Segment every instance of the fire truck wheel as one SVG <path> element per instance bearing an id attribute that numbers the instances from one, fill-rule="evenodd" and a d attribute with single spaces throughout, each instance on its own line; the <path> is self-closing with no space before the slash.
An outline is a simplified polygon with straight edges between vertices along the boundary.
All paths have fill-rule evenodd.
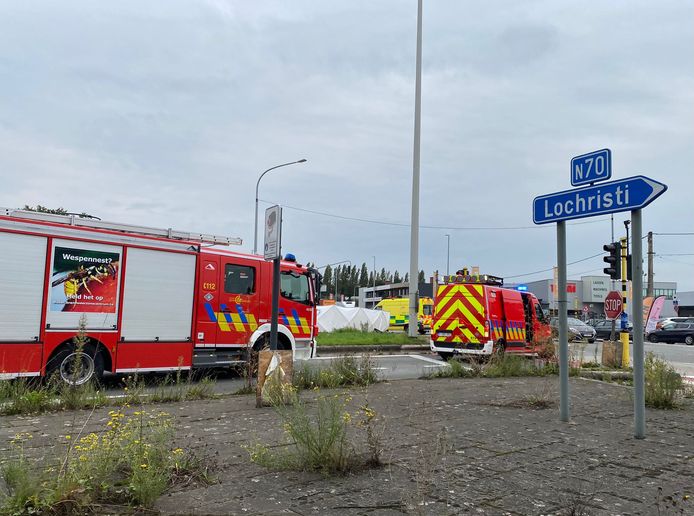
<path id="1" fill-rule="evenodd" d="M 406 323 L 403 327 L 404 332 L 407 334 L 409 334 L 409 325 L 407 324 Z"/>
<path id="2" fill-rule="evenodd" d="M 445 361 L 448 361 L 452 359 L 454 354 L 449 352 L 438 352 L 439 356 Z"/>
<path id="3" fill-rule="evenodd" d="M 505 352 L 506 344 L 504 340 L 501 339 L 494 343 L 493 348 L 493 352 L 492 350 L 493 355 L 502 356 Z"/>
<path id="4" fill-rule="evenodd" d="M 103 376 L 104 368 L 104 361 L 102 353 L 97 353 L 94 347 L 90 345 L 86 346 L 83 351 L 78 352 L 72 344 L 63 347 L 58 350 L 49 361 L 47 368 L 47 377 L 57 376 L 60 381 L 68 385 L 82 385 L 92 380 L 100 381 Z"/>

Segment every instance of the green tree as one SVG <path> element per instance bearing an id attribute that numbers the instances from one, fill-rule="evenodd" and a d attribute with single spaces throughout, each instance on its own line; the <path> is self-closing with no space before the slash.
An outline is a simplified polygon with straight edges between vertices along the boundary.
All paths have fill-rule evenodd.
<path id="1" fill-rule="evenodd" d="M 402 280 L 398 271 L 396 269 L 393 276 L 393 283 L 400 283 Z"/>
<path id="2" fill-rule="evenodd" d="M 333 292 L 333 270 L 329 264 L 325 269 L 323 276 L 323 284 L 326 285 L 326 298 Z"/>
<path id="3" fill-rule="evenodd" d="M 408 283 L 409 281 L 409 273 L 406 272 L 404 278 L 403 282 Z"/>
<path id="4" fill-rule="evenodd" d="M 369 285 L 369 274 L 367 266 L 365 262 L 361 265 L 361 269 L 359 277 L 359 283 L 358 283 L 360 287 L 365 287 Z"/>
<path id="5" fill-rule="evenodd" d="M 420 270 L 419 272 L 418 279 L 418 283 L 423 283 L 426 281 L 425 278 L 425 274 L 424 270 Z"/>

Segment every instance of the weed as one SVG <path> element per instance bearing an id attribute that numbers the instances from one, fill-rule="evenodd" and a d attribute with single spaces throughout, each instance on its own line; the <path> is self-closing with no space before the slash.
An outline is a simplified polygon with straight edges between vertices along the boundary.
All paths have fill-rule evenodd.
<path id="1" fill-rule="evenodd" d="M 65 451 L 64 456 L 48 463 L 29 463 L 24 453 L 24 443 L 29 437 L 19 434 L 13 442 L 15 457 L 2 465 L 2 476 L 5 482 L 7 493 L 0 501 L 0 512 L 14 514 L 75 514 L 92 513 L 98 504 L 132 505 L 150 507 L 167 487 L 183 478 L 202 480 L 208 479 L 208 470 L 203 462 L 181 448 L 172 449 L 169 443 L 173 436 L 173 419 L 166 413 L 151 414 L 140 410 L 127 415 L 122 411 L 110 411 L 106 430 L 99 433 L 64 435 Z"/>
<path id="2" fill-rule="evenodd" d="M 553 407 L 556 403 L 552 398 L 552 393 L 548 384 L 544 383 L 540 389 L 536 390 L 532 393 L 525 396 L 523 400 L 525 406 L 536 409 L 545 409 Z"/>
<path id="3" fill-rule="evenodd" d="M 57 388 L 59 404 L 62 409 L 69 410 L 78 410 L 88 408 L 101 407 L 106 405 L 108 400 L 105 394 L 95 386 L 91 381 L 80 385 L 68 385 L 61 381 Z"/>
<path id="4" fill-rule="evenodd" d="M 37 384 L 36 382 L 22 378 L 10 381 L 8 381 L 3 394 L 7 396 L 4 403 L 0 408 L 0 414 L 5 415 L 27 414 L 40 413 L 51 409 L 57 407 L 56 399 L 57 393 L 55 387 L 49 384 Z"/>
<path id="5" fill-rule="evenodd" d="M 437 378 L 466 378 L 481 376 L 481 365 L 477 370 L 473 367 L 467 367 L 459 360 L 454 359 L 447 362 L 447 367 L 440 369 L 430 377 Z"/>
<path id="6" fill-rule="evenodd" d="M 352 415 L 346 408 L 352 397 L 336 395 L 318 397 L 313 411 L 294 392 L 291 404 L 278 404 L 274 405 L 283 422 L 283 428 L 290 445 L 279 449 L 271 448 L 264 444 L 258 444 L 247 448 L 252 461 L 269 469 L 290 470 L 319 471 L 326 475 L 347 472 L 381 465 L 382 441 L 383 429 L 378 427 L 377 413 L 373 410 L 367 401 Z M 354 446 L 348 439 L 348 428 L 364 431 L 367 452 L 361 456 L 357 454 Z"/>
<path id="7" fill-rule="evenodd" d="M 216 383 L 214 379 L 208 377 L 204 377 L 197 383 L 188 383 L 185 395 L 185 400 L 192 400 L 213 399 L 217 397 L 214 390 Z"/>
<path id="8" fill-rule="evenodd" d="M 645 380 L 645 403 L 648 407 L 664 409 L 672 409 L 678 406 L 678 395 L 683 391 L 684 385 L 682 378 L 668 362 L 649 351 L 646 357 L 644 366 Z"/>
<path id="9" fill-rule="evenodd" d="M 655 515 L 662 516 L 673 514 L 680 514 L 678 515 L 691 514 L 689 510 L 689 506 L 691 495 L 675 492 L 671 495 L 663 495 L 663 487 L 658 487 L 654 506 L 656 509 Z"/>
<path id="10" fill-rule="evenodd" d="M 336 388 L 346 386 L 367 386 L 378 381 L 377 373 L 374 368 L 372 358 L 368 355 L 364 355 L 360 359 L 350 355 L 332 359 L 329 367 L 322 369 L 313 368 L 307 364 L 303 364 L 302 368 L 294 371 L 293 382 L 294 387 L 300 390 L 304 389 L 325 388 Z"/>
<path id="11" fill-rule="evenodd" d="M 483 376 L 491 378 L 519 376 L 533 376 L 537 374 L 538 369 L 531 365 L 529 365 L 529 361 L 524 357 L 507 353 L 497 354 L 492 356 L 487 366 L 483 368 Z"/>

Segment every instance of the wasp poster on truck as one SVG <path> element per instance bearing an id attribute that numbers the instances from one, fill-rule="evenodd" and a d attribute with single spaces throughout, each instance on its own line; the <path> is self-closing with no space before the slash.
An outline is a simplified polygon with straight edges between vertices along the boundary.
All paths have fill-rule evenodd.
<path id="1" fill-rule="evenodd" d="M 52 250 L 51 263 L 51 274 L 49 282 L 49 299 L 48 322 L 59 327 L 69 327 L 75 324 L 74 317 L 83 314 L 95 314 L 89 319 L 89 326 L 105 327 L 114 325 L 118 304 L 121 262 L 121 247 L 56 240 Z"/>

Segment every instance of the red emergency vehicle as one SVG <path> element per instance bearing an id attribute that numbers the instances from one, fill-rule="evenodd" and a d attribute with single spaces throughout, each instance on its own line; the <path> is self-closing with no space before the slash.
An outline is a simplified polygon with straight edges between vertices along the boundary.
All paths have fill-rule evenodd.
<path id="1" fill-rule="evenodd" d="M 446 360 L 456 354 L 477 355 L 490 355 L 494 352 L 499 351 L 521 354 L 534 354 L 551 335 L 550 326 L 538 300 L 532 293 L 503 288 L 503 278 L 487 275 L 469 275 L 465 268 L 452 276 L 444 277 L 444 282 L 436 287 L 430 348 Z"/>
<path id="2" fill-rule="evenodd" d="M 271 310 L 272 264 L 259 256 L 239 253 L 213 246 L 239 244 L 241 239 L 105 222 L 99 220 L 0 208 L 0 379 L 58 373 L 66 381 L 83 383 L 108 371 L 116 373 L 187 370 L 192 368 L 231 366 L 247 360 L 248 352 L 269 342 Z M 278 341 L 279 348 L 293 351 L 296 359 L 310 358 L 314 354 L 317 331 L 316 301 L 320 277 L 317 272 L 288 259 L 281 263 L 281 287 Z M 82 320 L 89 340 L 84 353 L 76 357 L 73 341 Z M 79 378 L 73 379 L 75 363 L 81 364 Z"/>

